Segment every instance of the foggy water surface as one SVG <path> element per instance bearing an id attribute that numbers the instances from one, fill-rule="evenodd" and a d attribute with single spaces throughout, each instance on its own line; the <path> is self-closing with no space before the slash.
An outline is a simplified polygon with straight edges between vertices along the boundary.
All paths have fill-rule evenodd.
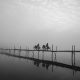
<path id="1" fill-rule="evenodd" d="M 80 71 L 78 71 L 72 70 L 67 68 L 54 65 L 53 66 L 51 65 L 47 68 L 46 66 L 42 66 L 42 63 L 38 65 L 36 65 L 34 61 L 26 59 L 18 58 L 10 56 L 0 54 L 0 78 L 3 80 L 80 80 Z M 56 53 L 56 61 L 59 62 L 67 64 L 70 64 L 71 66 L 71 53 Z M 46 52 L 42 53 L 44 52 L 40 52 L 39 54 L 39 56 L 40 54 L 39 59 L 42 59 L 42 54 L 44 54 L 44 59 L 49 60 L 51 60 L 51 53 Z M 23 51 L 20 54 L 23 56 L 28 56 L 32 57 L 33 56 L 31 51 L 30 53 L 29 51 L 29 56 L 27 52 Z M 78 52 L 76 55 L 77 59 L 76 57 L 76 65 L 79 66 L 80 66 L 80 60 L 79 56 L 80 56 Z M 36 52 L 38 51 L 34 52 L 35 58 L 38 58 L 38 52 Z M 19 55 L 19 51 L 16 51 L 15 54 L 18 55 Z M 53 54 L 53 60 L 55 60 L 55 54 Z M 14 54 L 13 50 L 12 52 L 11 50 L 10 54 Z M 5 51 L 1 51 L 1 52 L 5 52 Z M 10 52 L 8 51 L 6 51 L 6 52 Z"/>

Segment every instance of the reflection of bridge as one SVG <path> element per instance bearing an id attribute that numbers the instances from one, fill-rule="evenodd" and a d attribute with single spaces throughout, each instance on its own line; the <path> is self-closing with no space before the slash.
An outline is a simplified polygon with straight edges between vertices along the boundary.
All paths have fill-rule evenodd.
<path id="1" fill-rule="evenodd" d="M 49 61 L 49 60 L 39 59 L 39 51 L 38 51 L 38 59 L 37 58 L 34 58 L 34 52 L 33 52 L 33 57 L 29 57 L 29 56 L 21 56 L 19 52 L 19 55 L 16 55 L 16 54 L 10 54 L 10 53 L 4 52 L 2 51 L 0 54 L 3 54 L 8 56 L 17 57 L 17 58 L 29 59 L 29 60 L 34 61 L 34 65 L 39 66 L 39 64 L 42 64 L 42 67 L 46 67 L 47 70 L 48 68 L 51 65 L 53 66 L 55 65 L 55 66 L 63 67 L 63 68 L 68 68 L 68 69 L 71 69 L 76 71 L 80 71 L 80 67 L 79 66 L 75 66 L 75 58 L 74 58 L 74 55 L 71 56 L 73 57 L 72 59 L 72 65 L 69 65 L 64 63 L 60 63 L 61 62 L 53 61 L 53 59 L 52 59 L 52 61 Z M 52 56 L 53 56 L 53 52 L 52 52 Z M 73 53 L 72 54 L 73 54 Z M 53 57 L 52 58 L 53 58 Z"/>
<path id="2" fill-rule="evenodd" d="M 56 50 L 53 49 L 53 45 L 52 44 L 52 49 L 47 50 L 43 49 L 34 49 L 36 50 L 32 49 L 27 48 L 29 49 L 23 49 L 22 50 L 21 45 L 19 49 L 17 47 L 16 49 L 14 45 L 14 49 L 8 49 L 0 48 L 0 50 L 12 50 L 17 51 L 15 50 L 20 51 L 38 51 L 51 52 L 80 52 L 80 50 L 75 50 L 75 45 L 73 46 L 72 44 L 72 49 L 70 50 L 58 50 L 58 47 L 56 45 Z"/>

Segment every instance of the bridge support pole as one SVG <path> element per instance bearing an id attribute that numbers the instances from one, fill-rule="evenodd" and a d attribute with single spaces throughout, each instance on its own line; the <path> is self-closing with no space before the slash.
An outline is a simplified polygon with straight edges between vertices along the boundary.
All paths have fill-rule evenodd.
<path id="1" fill-rule="evenodd" d="M 53 60 L 53 44 L 52 46 L 52 62 Z"/>
<path id="2" fill-rule="evenodd" d="M 28 58 L 29 56 L 29 47 L 28 49 Z"/>
<path id="3" fill-rule="evenodd" d="M 15 54 L 15 44 L 14 46 L 14 56 Z"/>
<path id="4" fill-rule="evenodd" d="M 21 53 L 21 45 L 19 51 L 19 57 Z"/>
<path id="5" fill-rule="evenodd" d="M 56 53 L 57 51 L 57 45 L 56 47 Z"/>
<path id="6" fill-rule="evenodd" d="M 11 53 L 11 49 L 9 47 L 9 53 Z"/>
<path id="7" fill-rule="evenodd" d="M 26 55 L 25 55 L 27 58 L 27 46 L 26 49 Z"/>
<path id="8" fill-rule="evenodd" d="M 73 65 L 73 44 L 72 47 L 71 59 L 72 67 Z"/>
<path id="9" fill-rule="evenodd" d="M 75 44 L 74 46 L 74 66 L 75 64 Z"/>
<path id="10" fill-rule="evenodd" d="M 73 46 L 72 44 L 72 54 L 71 58 L 72 66 L 75 66 L 75 45 Z"/>

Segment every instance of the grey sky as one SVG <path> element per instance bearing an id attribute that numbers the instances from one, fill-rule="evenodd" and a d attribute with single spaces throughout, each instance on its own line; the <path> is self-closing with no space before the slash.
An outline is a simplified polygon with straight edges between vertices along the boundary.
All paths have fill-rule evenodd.
<path id="1" fill-rule="evenodd" d="M 22 44 L 20 45 L 26 46 L 27 44 L 31 46 L 36 43 L 38 42 L 42 44 L 46 44 L 44 43 L 49 42 L 50 44 L 59 45 L 60 47 L 67 46 L 67 47 L 73 44 L 77 44 L 75 45 L 78 46 L 80 45 L 80 37 L 79 39 L 80 33 L 80 1 L 78 0 L 0 0 L 0 44 L 3 46 L 9 46 L 18 45 Z"/>

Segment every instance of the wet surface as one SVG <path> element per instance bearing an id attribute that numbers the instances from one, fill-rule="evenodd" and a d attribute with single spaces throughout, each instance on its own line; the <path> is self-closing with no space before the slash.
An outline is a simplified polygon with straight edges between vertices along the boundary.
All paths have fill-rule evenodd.
<path id="1" fill-rule="evenodd" d="M 34 52 L 34 58 L 37 59 L 37 60 L 33 60 L 27 59 L 16 57 L 5 55 L 0 54 L 0 78 L 3 80 L 54 80 L 52 79 L 57 80 L 80 80 L 80 71 L 76 71 L 76 70 L 60 66 L 58 65 L 60 64 L 56 65 L 52 65 L 44 62 L 40 63 L 40 62 L 39 60 L 40 60 L 43 60 L 43 53 L 44 55 L 44 60 L 45 60 L 50 61 L 52 60 L 51 57 L 51 53 L 43 52 L 45 53 L 41 52 L 39 54 L 39 59 L 38 58 L 38 52 Z M 56 60 L 55 58 L 55 54 L 53 54 L 53 62 L 54 61 L 66 64 L 71 65 L 71 53 L 56 53 Z M 20 54 L 21 56 L 32 57 L 33 59 L 33 52 L 29 52 L 29 55 L 28 52 L 22 51 Z M 74 66 L 80 66 L 79 52 L 78 54 L 77 52 L 76 57 L 76 65 Z M 8 51 L 6 52 L 2 52 L 0 53 L 4 53 L 14 54 L 14 52 L 12 51 L 9 53 Z M 19 53 L 17 50 L 15 53 L 17 55 L 19 55 Z"/>

